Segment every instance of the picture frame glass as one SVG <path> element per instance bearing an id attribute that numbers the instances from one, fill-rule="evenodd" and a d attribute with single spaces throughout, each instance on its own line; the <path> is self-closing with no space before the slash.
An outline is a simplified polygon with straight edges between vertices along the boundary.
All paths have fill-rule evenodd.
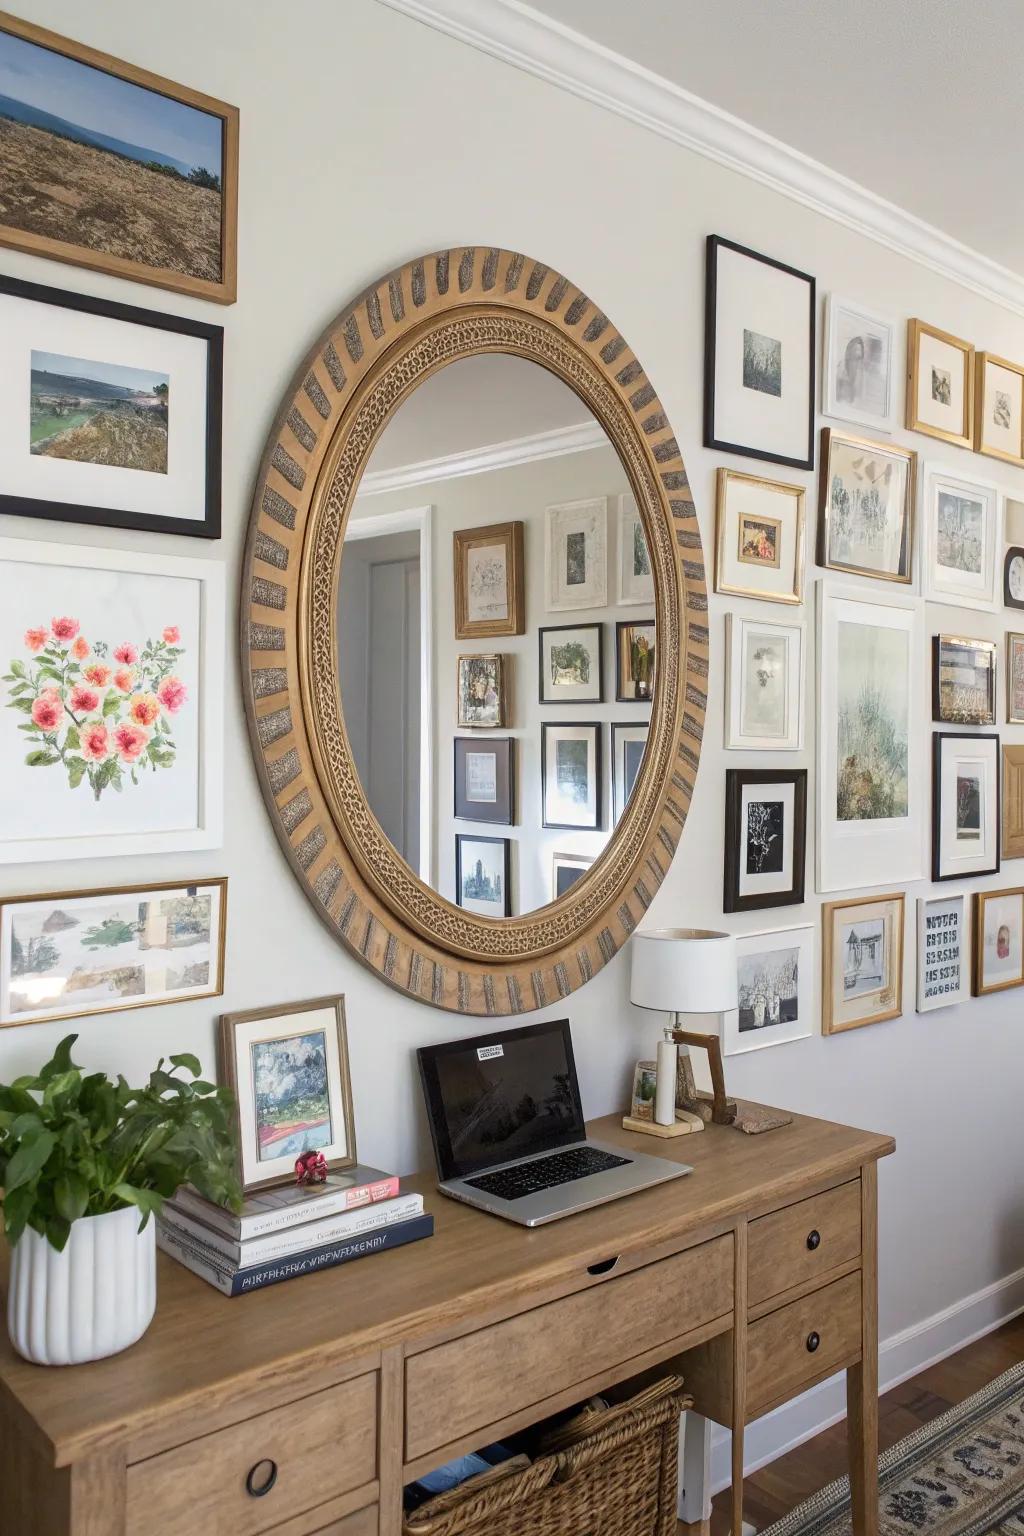
<path id="1" fill-rule="evenodd" d="M 833 1033 L 897 1016 L 902 1012 L 902 984 L 904 907 L 902 895 L 825 905 L 822 919 L 830 926 L 827 956 L 831 963 L 824 973 L 828 997 L 826 1005 L 826 1031 Z"/>
<path id="2" fill-rule="evenodd" d="M 603 702 L 601 624 L 542 627 L 539 632 L 540 702 L 546 704 Z"/>
<path id="3" fill-rule="evenodd" d="M 995 723 L 996 655 L 994 642 L 978 641 L 951 635 L 938 635 L 934 641 L 934 650 L 936 718 L 944 722 L 979 725 L 990 725 Z"/>
<path id="4" fill-rule="evenodd" d="M 568 725 L 545 723 L 542 729 L 542 747 L 544 758 L 544 826 L 598 828 L 601 818 L 601 788 L 599 780 L 599 725 Z"/>
<path id="5" fill-rule="evenodd" d="M 488 917 L 503 917 L 512 913 L 509 886 L 509 843 L 507 839 L 481 838 L 460 834 L 457 837 L 457 870 L 456 903 L 463 908 Z"/>

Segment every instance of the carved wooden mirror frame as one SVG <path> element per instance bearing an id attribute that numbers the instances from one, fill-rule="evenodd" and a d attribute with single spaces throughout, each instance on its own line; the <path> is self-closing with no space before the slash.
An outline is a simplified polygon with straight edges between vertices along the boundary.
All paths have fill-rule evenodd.
<path id="1" fill-rule="evenodd" d="M 591 978 L 627 940 L 662 880 L 682 834 L 697 770 L 705 713 L 708 660 L 707 600 L 701 540 L 687 478 L 671 427 L 641 364 L 605 315 L 567 279 L 538 262 L 498 248 L 442 250 L 382 277 L 340 314 L 305 359 L 284 399 L 259 469 L 244 560 L 242 606 L 243 676 L 250 733 L 259 776 L 274 825 L 294 872 L 325 923 L 360 959 L 394 987 L 436 1006 L 477 1016 L 519 1013 L 552 1004 Z M 350 752 L 341 710 L 335 608 L 342 545 L 350 506 L 372 449 L 395 409 L 431 374 L 457 359 L 487 352 L 510 353 L 544 365 L 579 394 L 620 454 L 644 521 L 654 576 L 659 655 L 648 745 L 634 792 L 604 852 L 561 899 L 525 915 L 501 920 L 479 916 L 449 902 L 422 882 L 393 848 L 366 802 Z"/>

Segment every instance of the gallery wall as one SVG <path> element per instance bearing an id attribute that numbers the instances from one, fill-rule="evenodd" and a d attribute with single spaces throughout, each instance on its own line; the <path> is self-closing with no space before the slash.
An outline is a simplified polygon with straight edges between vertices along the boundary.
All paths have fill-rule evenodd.
<path id="1" fill-rule="evenodd" d="M 701 448 L 704 239 L 714 231 L 816 275 L 820 294 L 837 291 L 901 321 L 914 314 L 1008 358 L 1024 359 L 1024 319 L 774 192 L 367 0 L 301 0 L 286 13 L 272 0 L 180 0 L 171 13 L 119 0 L 86 9 L 70 0 L 32 0 L 31 19 L 240 106 L 239 302 L 226 310 L 10 252 L 0 252 L 3 273 L 220 322 L 225 326 L 224 540 L 188 553 L 223 565 L 235 590 L 253 479 L 266 434 L 296 365 L 332 316 L 373 278 L 420 253 L 464 241 L 518 248 L 566 273 L 610 315 L 637 351 L 672 420 L 688 469 L 707 556 L 713 544 L 715 468 L 731 459 Z M 895 1134 L 898 1152 L 880 1170 L 882 1375 L 914 1365 L 1024 1301 L 1020 990 L 923 1016 L 913 1012 L 914 942 L 907 942 L 904 1017 L 834 1038 L 816 1037 L 728 1061 L 732 1092 Z M 230 878 L 225 1009 L 241 1009 L 339 991 L 346 995 L 360 1155 L 403 1172 L 429 1160 L 414 1066 L 414 1047 L 477 1027 L 385 991 L 320 925 L 286 866 L 265 813 L 249 754 L 234 646 L 225 658 L 225 839 L 215 853 L 10 867 L 1 881 L 8 895 L 224 873 Z M 698 783 L 682 846 L 649 916 L 653 924 L 721 926 L 724 770 L 757 759 L 722 749 L 724 613 L 759 607 L 711 596 L 711 696 Z M 592 1115 L 623 1107 L 633 1058 L 650 1052 L 661 1022 L 628 1005 L 629 951 L 568 1000 L 585 1104 Z M 212 1063 L 217 1008 L 196 1002 L 82 1021 L 77 1054 L 83 1065 L 141 1076 L 161 1054 L 188 1049 Z M 60 1024 L 8 1030 L 0 1040 L 0 1074 L 6 1079 L 39 1063 L 65 1031 Z M 812 819 L 804 906 L 728 919 L 737 934 L 818 921 Z M 181 553 L 179 540 L 50 524 L 54 541 Z M 926 456 L 954 462 L 1024 498 L 1024 474 L 897 432 Z M 786 762 L 814 771 L 813 567 L 808 568 L 807 744 Z M 927 608 L 925 632 L 963 628 L 962 612 Z M 1001 641 L 1008 617 L 1002 612 L 973 620 L 972 632 Z M 38 538 L 39 526 L 4 517 L 0 535 Z M 1016 883 L 1024 866 L 1011 863 L 977 887 Z M 779 476 L 805 484 L 813 507 L 817 477 L 789 471 Z M 928 887 L 908 887 L 908 908 Z"/>

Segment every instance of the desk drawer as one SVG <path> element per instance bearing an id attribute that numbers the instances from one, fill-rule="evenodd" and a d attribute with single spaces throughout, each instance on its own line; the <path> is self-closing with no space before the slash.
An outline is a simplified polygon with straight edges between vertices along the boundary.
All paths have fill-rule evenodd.
<path id="1" fill-rule="evenodd" d="M 733 1240 L 727 1235 L 587 1289 L 411 1357 L 406 1364 L 406 1457 L 410 1461 L 501 1420 L 730 1311 L 733 1293 Z"/>
<path id="2" fill-rule="evenodd" d="M 750 1325 L 747 1334 L 747 1389 L 748 1417 L 781 1400 L 795 1394 L 804 1384 L 831 1373 L 859 1354 L 861 1343 L 861 1276 L 859 1271 L 785 1306 Z"/>
<path id="3" fill-rule="evenodd" d="M 372 1482 L 376 1476 L 377 1377 L 373 1372 L 128 1466 L 126 1536 L 194 1536 L 198 1532 L 231 1532 L 233 1536 L 257 1536 L 353 1488 Z M 274 1484 L 264 1496 L 252 1496 L 245 1487 L 248 1475 L 264 1460 L 276 1465 Z M 259 1487 L 264 1468 L 254 1478 Z"/>
<path id="4" fill-rule="evenodd" d="M 858 1258 L 861 1251 L 861 1193 L 859 1179 L 753 1221 L 748 1228 L 748 1303 L 752 1306 Z"/>

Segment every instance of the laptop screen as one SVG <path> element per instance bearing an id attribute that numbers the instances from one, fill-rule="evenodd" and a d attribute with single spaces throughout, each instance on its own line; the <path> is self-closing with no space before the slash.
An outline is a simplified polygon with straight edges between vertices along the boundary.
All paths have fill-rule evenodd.
<path id="1" fill-rule="evenodd" d="M 418 1056 L 440 1177 L 447 1180 L 584 1139 L 585 1132 L 568 1020 L 560 1020 L 419 1049 Z"/>

